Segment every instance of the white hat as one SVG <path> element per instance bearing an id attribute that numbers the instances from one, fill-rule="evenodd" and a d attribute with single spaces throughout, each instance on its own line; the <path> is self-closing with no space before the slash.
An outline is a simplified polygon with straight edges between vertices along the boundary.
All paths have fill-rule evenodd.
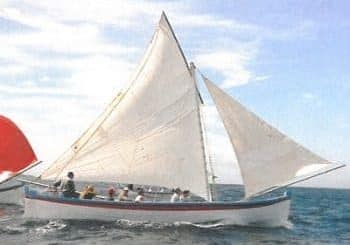
<path id="1" fill-rule="evenodd" d="M 123 189 L 124 191 L 128 191 L 129 190 L 128 187 L 124 187 Z"/>

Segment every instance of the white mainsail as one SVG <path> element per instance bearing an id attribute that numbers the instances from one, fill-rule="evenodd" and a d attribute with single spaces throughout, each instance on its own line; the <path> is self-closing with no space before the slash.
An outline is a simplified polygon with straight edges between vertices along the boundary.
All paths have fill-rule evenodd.
<path id="1" fill-rule="evenodd" d="M 125 93 L 119 94 L 112 102 L 104 112 L 76 143 L 48 168 L 40 177 L 47 179 L 55 179 L 66 175 L 67 171 L 74 171 L 77 180 L 98 181 L 116 181 L 122 183 L 128 183 L 163 186 L 171 188 L 176 187 L 188 189 L 204 198 L 208 198 L 208 187 L 199 114 L 199 98 L 194 79 L 191 74 L 189 67 L 165 14 L 163 13 L 155 34 L 130 86 Z"/>
<path id="2" fill-rule="evenodd" d="M 280 186 L 286 186 L 335 169 L 344 166 L 343 164 L 330 164 L 330 162 L 308 150 L 277 130 L 249 111 L 205 77 L 203 75 L 203 79 L 222 119 L 237 157 L 245 187 L 245 196 L 248 197 L 276 189 Z"/>

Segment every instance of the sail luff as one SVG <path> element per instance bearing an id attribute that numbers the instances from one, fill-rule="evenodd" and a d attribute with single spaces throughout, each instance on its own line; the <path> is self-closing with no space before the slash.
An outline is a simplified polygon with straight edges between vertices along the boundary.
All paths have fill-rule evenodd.
<path id="1" fill-rule="evenodd" d="M 172 37 L 173 37 L 180 52 L 184 62 L 185 62 L 187 68 L 189 73 L 191 74 L 191 70 L 187 60 L 182 49 L 180 44 L 170 23 L 164 11 L 163 10 L 159 23 L 158 27 L 161 28 L 161 22 L 166 22 L 169 29 L 171 33 Z"/>
<path id="2" fill-rule="evenodd" d="M 193 75 L 191 68 L 194 64 L 192 63 L 189 65 L 185 55 L 179 42 L 171 25 L 164 11 L 162 13 L 160 22 L 164 20 L 168 25 L 172 35 L 175 40 L 182 57 L 190 74 Z M 196 88 L 201 104 L 203 104 L 203 100 L 201 95 L 196 84 L 196 80 L 195 83 Z M 161 26 L 160 24 L 159 26 Z M 194 78 L 195 80 L 195 77 Z"/>
<path id="3" fill-rule="evenodd" d="M 245 192 L 246 198 L 262 193 L 286 184 L 298 182 L 316 175 L 320 174 L 319 172 L 327 172 L 337 168 L 329 163 L 330 162 L 315 154 L 294 141 L 276 129 L 248 110 L 238 102 L 219 88 L 208 79 L 203 76 L 205 83 L 219 113 L 229 137 L 237 158 L 245 188 Z"/>

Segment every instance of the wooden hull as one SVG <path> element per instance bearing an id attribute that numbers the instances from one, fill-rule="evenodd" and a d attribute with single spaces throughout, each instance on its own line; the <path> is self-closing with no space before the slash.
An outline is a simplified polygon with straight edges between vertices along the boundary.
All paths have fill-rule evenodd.
<path id="1" fill-rule="evenodd" d="M 243 201 L 230 203 L 224 202 L 200 203 L 188 202 L 180 203 L 158 202 L 146 202 L 142 203 L 126 202 L 116 202 L 100 200 L 89 200 L 71 199 L 59 197 L 49 196 L 31 191 L 26 191 L 24 217 L 29 218 L 52 219 L 66 219 L 95 220 L 114 221 L 120 219 L 125 219 L 133 221 L 144 221 L 157 223 L 189 222 L 194 223 L 217 222 L 223 224 L 228 224 L 248 226 L 268 226 L 273 227 L 286 225 L 289 213 L 290 201 L 289 196 L 283 196 L 260 201 Z"/>

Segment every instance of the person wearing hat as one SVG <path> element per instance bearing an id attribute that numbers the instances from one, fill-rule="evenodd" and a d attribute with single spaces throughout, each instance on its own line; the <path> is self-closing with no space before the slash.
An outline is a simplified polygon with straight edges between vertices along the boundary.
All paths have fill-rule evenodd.
<path id="1" fill-rule="evenodd" d="M 126 201 L 128 198 L 128 191 L 129 191 L 128 187 L 124 187 L 122 192 L 119 194 L 118 199 L 120 201 Z"/>
<path id="2" fill-rule="evenodd" d="M 145 201 L 144 200 L 144 193 L 143 189 L 140 189 L 136 198 L 135 199 L 136 204 L 137 203 Z"/>
<path id="3" fill-rule="evenodd" d="M 62 192 L 64 197 L 73 198 L 79 198 L 80 194 L 76 192 L 75 188 L 75 184 L 73 178 L 74 180 L 74 173 L 72 172 L 68 172 L 67 176 L 68 178 L 63 185 L 63 190 Z"/>
<path id="4" fill-rule="evenodd" d="M 174 203 L 172 202 L 176 202 L 180 200 L 181 189 L 179 188 L 177 188 L 175 189 L 170 201 L 170 202 Z"/>

